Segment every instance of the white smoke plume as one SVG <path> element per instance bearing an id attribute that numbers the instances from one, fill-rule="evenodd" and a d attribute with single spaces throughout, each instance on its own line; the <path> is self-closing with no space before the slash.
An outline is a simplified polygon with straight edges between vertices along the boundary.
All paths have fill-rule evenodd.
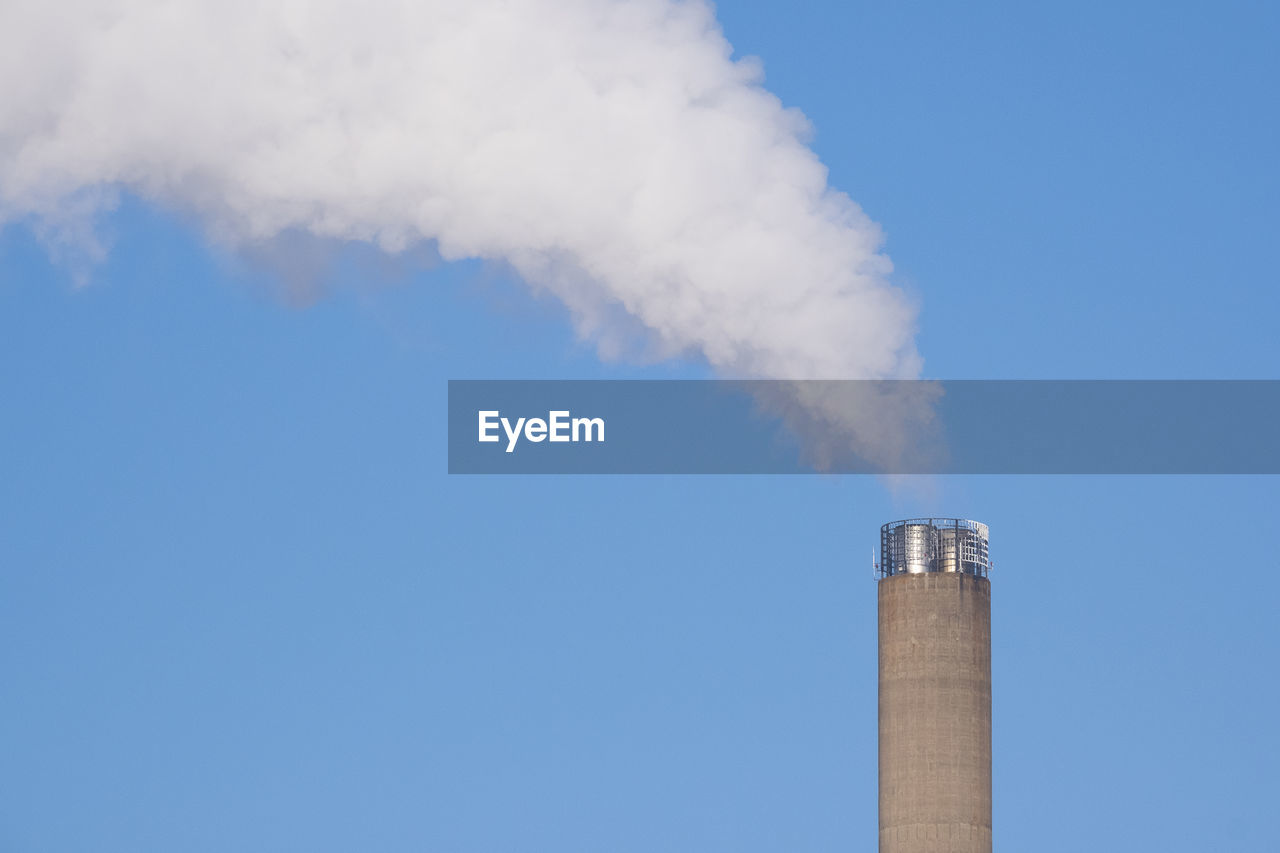
<path id="1" fill-rule="evenodd" d="M 507 262 L 532 286 L 549 289 L 569 307 L 583 336 L 607 343 L 620 315 L 644 325 L 667 354 L 699 354 L 724 376 L 793 378 L 912 377 L 918 370 L 911 304 L 890 284 L 880 229 L 845 195 L 827 186 L 826 170 L 806 144 L 807 122 L 762 87 L 759 63 L 735 59 L 709 5 L 699 0 L 371 0 L 221 0 L 212 3 L 151 0 L 7 0 L 0 11 L 0 222 L 25 220 L 52 241 L 69 240 L 91 249 L 93 219 L 121 190 L 197 218 L 214 240 L 245 248 L 293 231 L 327 239 L 369 241 L 391 253 L 432 241 L 444 259 L 480 258 Z"/>

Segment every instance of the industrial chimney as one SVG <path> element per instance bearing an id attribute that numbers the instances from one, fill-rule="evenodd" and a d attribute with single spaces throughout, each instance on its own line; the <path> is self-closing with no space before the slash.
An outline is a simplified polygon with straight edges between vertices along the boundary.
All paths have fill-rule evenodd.
<path id="1" fill-rule="evenodd" d="M 962 519 L 916 518 L 883 525 L 878 572 L 879 691 L 879 853 L 992 853 L 990 608 L 988 530 L 984 524 Z"/>

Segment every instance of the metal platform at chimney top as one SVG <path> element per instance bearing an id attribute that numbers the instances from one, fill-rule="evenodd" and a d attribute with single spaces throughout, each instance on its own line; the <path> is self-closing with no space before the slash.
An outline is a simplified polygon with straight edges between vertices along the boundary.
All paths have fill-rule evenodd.
<path id="1" fill-rule="evenodd" d="M 899 520 L 882 525 L 880 539 L 880 559 L 873 564 L 878 580 L 901 574 L 916 574 L 940 572 L 960 573 L 987 578 L 991 568 L 989 553 L 989 531 L 987 525 L 967 519 L 930 517 Z"/>

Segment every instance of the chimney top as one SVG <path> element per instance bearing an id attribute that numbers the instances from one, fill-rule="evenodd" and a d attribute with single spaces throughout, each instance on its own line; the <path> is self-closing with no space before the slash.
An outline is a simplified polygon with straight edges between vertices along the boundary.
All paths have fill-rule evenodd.
<path id="1" fill-rule="evenodd" d="M 988 550 L 989 531 L 987 525 L 971 520 L 952 518 L 915 518 L 891 522 L 882 526 L 880 556 L 877 571 L 880 579 L 902 574 L 942 573 L 961 573 L 986 578 L 991 568 Z"/>

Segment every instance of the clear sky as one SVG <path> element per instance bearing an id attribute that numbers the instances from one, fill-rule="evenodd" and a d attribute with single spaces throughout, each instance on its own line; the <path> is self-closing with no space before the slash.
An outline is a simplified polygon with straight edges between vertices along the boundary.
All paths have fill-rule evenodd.
<path id="1" fill-rule="evenodd" d="M 320 298 L 292 299 L 271 267 L 212 247 L 191 220 L 128 195 L 102 223 L 112 249 L 81 287 L 21 222 L 0 233 L 0 851 L 871 851 L 876 843 L 876 648 L 871 552 L 882 522 L 920 514 L 972 517 L 992 526 L 995 846 L 1012 851 L 1272 849 L 1276 785 L 1280 481 L 1273 477 L 964 477 L 888 486 L 872 477 L 465 478 L 445 474 L 445 381 L 451 378 L 705 377 L 699 361 L 603 362 L 554 300 L 533 295 L 505 269 L 470 261 L 423 266 L 352 247 L 319 266 Z M 716 14 L 738 54 L 761 57 L 769 90 L 807 115 L 831 179 L 884 227 L 896 283 L 917 299 L 925 375 L 943 378 L 1276 378 L 1280 364 L 1275 233 L 1280 220 L 1278 7 L 1264 3 L 727 3 Z"/>

